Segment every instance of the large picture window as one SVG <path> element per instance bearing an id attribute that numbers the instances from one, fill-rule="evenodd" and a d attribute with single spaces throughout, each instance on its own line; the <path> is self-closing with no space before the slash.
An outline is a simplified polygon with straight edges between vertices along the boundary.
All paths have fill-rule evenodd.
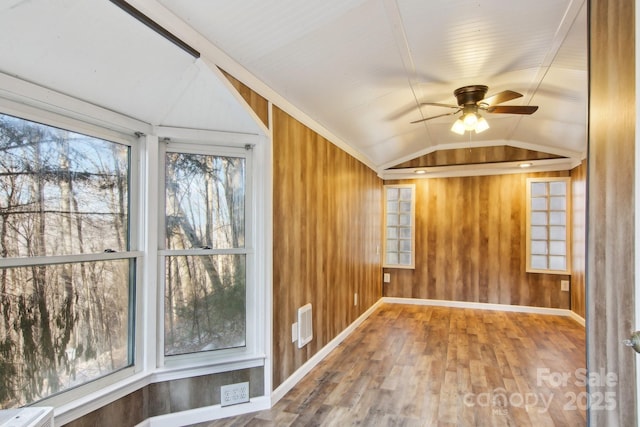
<path id="1" fill-rule="evenodd" d="M 225 153 L 196 150 L 180 150 L 172 146 L 165 156 L 165 213 L 164 230 L 165 234 L 164 269 L 164 356 L 172 356 L 246 347 L 247 343 L 247 271 L 251 262 L 248 244 L 248 212 L 249 189 L 247 151 L 240 149 Z"/>
<path id="2" fill-rule="evenodd" d="M 0 405 L 4 408 L 26 405 L 100 378 L 133 364 L 133 294 L 135 274 L 135 254 L 131 252 L 130 205 L 131 148 L 128 144 L 101 139 L 7 115 L 0 114 Z"/>
<path id="3" fill-rule="evenodd" d="M 547 273 L 568 274 L 570 269 L 570 178 L 530 178 L 527 182 L 527 271 Z"/>

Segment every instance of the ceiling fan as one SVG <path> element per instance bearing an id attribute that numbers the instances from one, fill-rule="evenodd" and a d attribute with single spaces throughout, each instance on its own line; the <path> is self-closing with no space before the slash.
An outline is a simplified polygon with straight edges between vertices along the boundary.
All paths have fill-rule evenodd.
<path id="1" fill-rule="evenodd" d="M 466 131 L 474 130 L 479 133 L 489 128 L 487 121 L 479 113 L 479 109 L 488 113 L 507 114 L 522 114 L 529 115 L 534 113 L 539 108 L 536 106 L 501 106 L 497 105 L 523 96 L 522 94 L 510 90 L 506 90 L 485 98 L 489 87 L 482 85 L 471 85 L 456 89 L 454 92 L 458 105 L 454 105 L 429 102 L 421 103 L 420 105 L 434 106 L 455 109 L 455 111 L 448 113 L 433 116 L 411 122 L 413 124 L 445 116 L 454 115 L 462 111 L 462 116 L 456 120 L 451 129 L 452 131 L 461 135 Z"/>

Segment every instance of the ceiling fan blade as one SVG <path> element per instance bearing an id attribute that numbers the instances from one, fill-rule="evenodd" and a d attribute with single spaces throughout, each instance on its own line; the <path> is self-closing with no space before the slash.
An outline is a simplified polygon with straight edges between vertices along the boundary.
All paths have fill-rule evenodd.
<path id="1" fill-rule="evenodd" d="M 434 106 L 448 108 L 459 109 L 460 107 L 456 105 L 447 104 L 428 102 L 424 102 L 419 105 L 432 106 Z"/>
<path id="2" fill-rule="evenodd" d="M 532 114 L 538 109 L 538 106 L 494 106 L 487 108 L 487 112 L 491 113 L 506 114 L 523 114 L 527 115 Z"/>
<path id="3" fill-rule="evenodd" d="M 524 96 L 522 94 L 509 90 L 504 91 L 500 92 L 493 95 L 485 98 L 478 102 L 478 105 L 493 105 L 502 103 L 511 100 Z"/>
<path id="4" fill-rule="evenodd" d="M 426 121 L 429 120 L 441 117 L 453 115 L 459 112 L 460 110 L 459 108 L 457 111 L 449 113 L 442 114 L 414 121 L 413 121 L 409 123 L 413 124 Z"/>

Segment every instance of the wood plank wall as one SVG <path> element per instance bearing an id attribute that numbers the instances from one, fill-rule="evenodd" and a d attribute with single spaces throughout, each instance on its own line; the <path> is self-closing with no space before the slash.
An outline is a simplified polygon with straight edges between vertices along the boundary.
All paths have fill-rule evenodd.
<path id="1" fill-rule="evenodd" d="M 378 252 L 382 234 L 382 181 L 375 172 L 277 107 L 272 106 L 273 188 L 273 389 L 278 386 L 382 297 L 380 256 Z M 297 309 L 307 303 L 313 304 L 314 340 L 300 350 L 291 341 L 291 325 L 297 321 Z M 252 109 L 268 124 L 268 101 L 231 76 L 225 73 Z M 358 293 L 358 303 L 354 305 L 354 293 Z"/>
<path id="2" fill-rule="evenodd" d="M 547 153 L 503 145 L 501 146 L 479 147 L 439 150 L 396 165 L 391 169 L 404 168 L 457 165 L 487 163 L 493 163 L 532 160 L 562 158 L 560 156 Z"/>
<path id="3" fill-rule="evenodd" d="M 590 70 L 588 206 L 587 329 L 588 350 L 587 365 L 590 371 L 596 373 L 616 373 L 618 381 L 599 382 L 590 388 L 591 398 L 606 395 L 615 397 L 616 405 L 612 410 L 590 410 L 589 415 L 590 426 L 636 426 L 638 417 L 636 404 L 635 367 L 638 355 L 621 344 L 637 326 L 634 313 L 634 266 L 635 202 L 634 173 L 636 113 L 635 80 L 635 0 L 590 0 Z"/>
<path id="4" fill-rule="evenodd" d="M 274 177 L 273 271 L 274 389 L 312 356 L 333 339 L 381 297 L 381 263 L 376 249 L 380 242 L 382 225 L 382 182 L 372 170 L 279 109 L 273 108 L 273 151 Z M 314 340 L 301 350 L 291 341 L 291 326 L 296 320 L 296 309 L 307 303 L 313 303 Z M 358 305 L 354 307 L 354 293 L 358 293 Z"/>
<path id="5" fill-rule="evenodd" d="M 572 185 L 572 256 L 571 293 L 571 310 L 586 320 L 586 224 L 587 160 L 584 160 L 580 165 L 571 171 Z"/>
<path id="6" fill-rule="evenodd" d="M 384 296 L 534 306 L 569 309 L 570 303 L 569 293 L 560 291 L 560 280 L 568 280 L 570 276 L 526 273 L 526 178 L 545 176 L 569 176 L 569 171 L 538 174 L 522 174 L 470 177 L 409 180 L 405 181 L 385 181 L 385 184 L 416 183 L 416 270 L 394 269 L 384 269 L 385 273 L 391 273 L 391 283 L 384 284 L 383 291 Z"/>

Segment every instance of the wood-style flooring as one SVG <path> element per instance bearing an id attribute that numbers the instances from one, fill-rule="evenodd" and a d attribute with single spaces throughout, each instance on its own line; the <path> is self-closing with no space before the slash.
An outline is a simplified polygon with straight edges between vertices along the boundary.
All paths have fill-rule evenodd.
<path id="1" fill-rule="evenodd" d="M 207 426 L 299 426 L 307 425 L 338 426 L 358 425 L 369 426 L 436 426 L 440 427 L 481 426 L 586 426 L 585 353 L 585 329 L 571 318 L 547 315 L 413 305 L 383 304 L 335 350 L 270 410 L 216 421 Z"/>

